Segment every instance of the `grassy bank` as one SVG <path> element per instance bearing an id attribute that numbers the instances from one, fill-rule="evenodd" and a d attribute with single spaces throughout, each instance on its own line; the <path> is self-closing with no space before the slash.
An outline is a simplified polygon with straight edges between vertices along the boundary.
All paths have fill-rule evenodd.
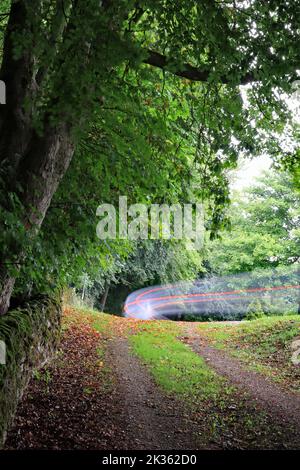
<path id="1" fill-rule="evenodd" d="M 300 366 L 293 363 L 292 358 L 295 353 L 295 342 L 300 336 L 300 315 L 294 315 L 292 316 L 284 316 L 268 317 L 251 321 L 247 321 L 236 324 L 226 324 L 218 322 L 207 323 L 199 325 L 199 331 L 213 346 L 220 349 L 224 349 L 234 356 L 246 363 L 248 367 L 268 375 L 272 380 L 280 382 L 294 390 L 300 390 Z"/>

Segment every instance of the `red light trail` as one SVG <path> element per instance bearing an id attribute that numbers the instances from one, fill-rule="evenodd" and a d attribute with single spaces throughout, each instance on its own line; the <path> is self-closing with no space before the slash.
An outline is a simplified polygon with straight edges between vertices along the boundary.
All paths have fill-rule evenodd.
<path id="1" fill-rule="evenodd" d="M 139 314 L 139 312 L 134 312 L 132 307 L 143 307 L 144 304 L 149 305 L 149 303 L 170 300 L 170 302 L 159 303 L 150 308 L 155 312 L 167 306 L 193 303 L 214 302 L 222 300 L 233 300 L 246 298 L 247 297 L 239 294 L 258 293 L 273 291 L 282 291 L 292 289 L 300 289 L 300 284 L 295 285 L 288 285 L 268 287 L 262 287 L 224 291 L 186 294 L 170 295 L 166 295 L 155 297 L 144 297 L 155 292 L 173 288 L 175 287 L 171 285 L 149 289 L 137 295 L 136 300 L 126 303 L 124 310 L 127 315 L 132 315 L 134 316 Z"/>

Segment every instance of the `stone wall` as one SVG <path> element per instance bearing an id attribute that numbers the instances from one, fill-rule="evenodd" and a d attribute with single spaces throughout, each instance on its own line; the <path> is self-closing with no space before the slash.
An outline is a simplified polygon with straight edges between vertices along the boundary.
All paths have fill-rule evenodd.
<path id="1" fill-rule="evenodd" d="M 0 364 L 0 448 L 4 445 L 7 432 L 13 421 L 17 406 L 30 379 L 34 370 L 44 365 L 53 355 L 59 343 L 61 316 L 61 306 L 60 302 L 53 298 L 46 296 L 41 296 L 29 302 L 28 302 L 21 307 L 10 311 L 5 315 L 0 318 L 0 339 L 5 343 L 6 351 L 6 359 L 5 364 Z"/>

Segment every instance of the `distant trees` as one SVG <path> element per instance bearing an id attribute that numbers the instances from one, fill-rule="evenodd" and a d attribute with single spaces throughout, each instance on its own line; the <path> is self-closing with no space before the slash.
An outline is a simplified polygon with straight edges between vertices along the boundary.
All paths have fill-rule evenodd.
<path id="1" fill-rule="evenodd" d="M 237 195 L 234 199 L 230 210 L 231 222 L 232 226 L 230 232 L 222 234 L 221 239 L 208 244 L 208 260 L 210 268 L 213 272 L 221 274 L 247 272 L 263 268 L 269 268 L 296 263 L 300 261 L 300 193 L 296 190 L 290 175 L 283 172 L 269 171 L 242 195 Z"/>
<path id="2" fill-rule="evenodd" d="M 84 286 L 88 285 L 87 294 L 98 309 L 116 313 L 121 313 L 124 301 L 129 293 L 135 290 L 146 286 L 158 284 L 166 284 L 182 280 L 188 280 L 197 278 L 200 272 L 203 271 L 201 254 L 193 250 L 188 250 L 184 241 L 168 240 L 142 240 L 135 242 L 131 242 L 131 252 L 122 257 L 115 252 L 111 259 L 111 264 L 109 269 L 101 269 L 92 280 L 88 279 L 88 283 L 84 283 L 84 279 L 80 278 L 77 284 L 77 290 L 79 294 L 83 292 Z"/>

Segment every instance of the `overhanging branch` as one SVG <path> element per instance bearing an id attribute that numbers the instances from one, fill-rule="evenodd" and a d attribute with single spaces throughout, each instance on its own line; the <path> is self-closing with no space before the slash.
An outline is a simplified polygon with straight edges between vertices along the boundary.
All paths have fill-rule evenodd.
<path id="1" fill-rule="evenodd" d="M 145 63 L 159 68 L 168 71 L 177 76 L 188 79 L 192 81 L 199 81 L 204 82 L 208 81 L 209 77 L 211 73 L 209 70 L 202 70 L 189 64 L 185 63 L 181 67 L 177 69 L 174 65 L 176 61 L 165 56 L 155 51 L 147 50 L 147 57 L 142 61 Z M 251 82 L 255 81 L 254 73 L 248 72 L 243 75 L 239 80 L 239 84 L 244 85 Z M 231 81 L 226 77 L 221 77 L 220 81 L 225 84 Z"/>

